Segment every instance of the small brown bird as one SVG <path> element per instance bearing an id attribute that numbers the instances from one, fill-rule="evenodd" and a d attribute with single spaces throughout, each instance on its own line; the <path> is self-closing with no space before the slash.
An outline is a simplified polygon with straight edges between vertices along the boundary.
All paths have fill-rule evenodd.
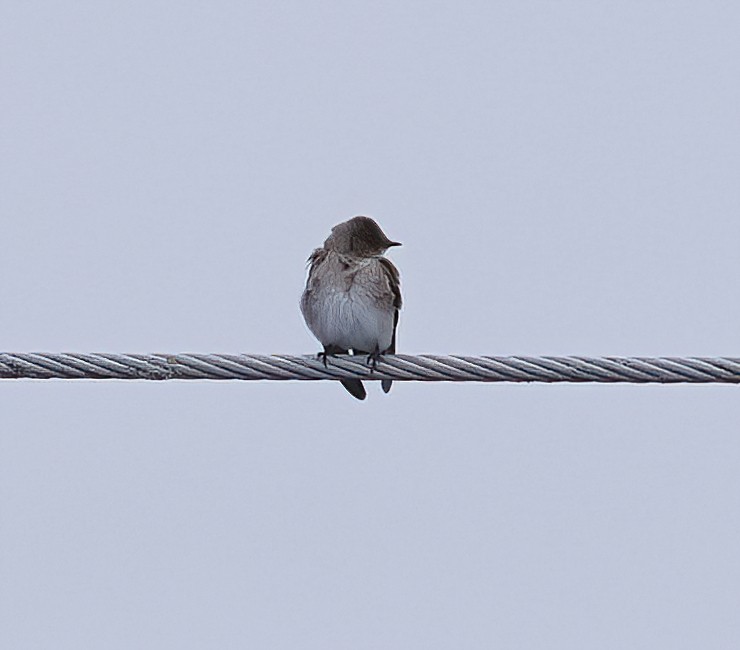
<path id="1" fill-rule="evenodd" d="M 402 303 L 398 270 L 383 254 L 389 247 L 402 245 L 388 239 L 376 222 L 367 216 L 358 216 L 335 226 L 321 248 L 316 249 L 309 258 L 309 272 L 304 292 L 301 299 L 301 308 L 306 324 L 325 349 L 320 355 L 326 364 L 327 356 L 352 352 L 356 355 L 365 354 L 374 368 L 383 354 L 394 354 L 399 313 Z M 340 382 L 357 399 L 365 399 L 366 391 L 360 379 L 345 379 Z M 384 379 L 381 386 L 386 393 L 390 390 L 392 382 Z"/>

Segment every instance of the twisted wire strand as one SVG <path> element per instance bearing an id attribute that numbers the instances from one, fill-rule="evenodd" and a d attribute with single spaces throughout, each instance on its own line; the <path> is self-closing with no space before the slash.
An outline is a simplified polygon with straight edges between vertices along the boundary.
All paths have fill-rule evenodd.
<path id="1" fill-rule="evenodd" d="M 336 380 L 350 378 L 369 380 L 423 381 L 629 383 L 740 383 L 740 358 L 670 357 L 569 357 L 394 355 L 384 356 L 373 371 L 364 356 L 341 355 L 329 358 L 327 366 L 314 355 L 304 356 L 238 354 L 127 354 L 105 353 L 0 353 L 0 379 L 132 379 L 155 380 L 186 379 L 235 380 Z"/>

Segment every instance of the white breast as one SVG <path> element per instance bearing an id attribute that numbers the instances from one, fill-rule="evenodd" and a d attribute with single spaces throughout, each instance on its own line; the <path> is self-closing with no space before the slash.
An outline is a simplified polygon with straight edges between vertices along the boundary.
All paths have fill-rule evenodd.
<path id="1" fill-rule="evenodd" d="M 372 352 L 377 349 L 384 351 L 390 347 L 393 333 L 393 311 L 379 309 L 372 297 L 354 288 L 346 292 L 329 292 L 325 295 L 318 320 L 317 336 L 324 345 L 336 345 L 346 349 L 352 348 L 368 352 Z"/>
<path id="2" fill-rule="evenodd" d="M 301 305 L 309 327 L 320 342 L 326 346 L 331 345 L 368 352 L 372 352 L 377 349 L 383 352 L 389 348 L 392 340 L 395 310 L 391 304 L 379 306 L 377 298 L 364 289 L 361 281 L 355 281 L 346 289 L 339 283 L 331 283 L 323 282 L 312 288 L 310 302 Z"/>

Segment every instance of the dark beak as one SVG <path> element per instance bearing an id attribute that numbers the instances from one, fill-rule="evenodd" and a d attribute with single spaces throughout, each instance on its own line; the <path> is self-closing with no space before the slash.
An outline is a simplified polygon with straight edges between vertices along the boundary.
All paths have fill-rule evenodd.
<path id="1" fill-rule="evenodd" d="M 389 247 L 397 246 L 401 246 L 402 244 L 399 242 L 390 242 L 386 245 Z"/>

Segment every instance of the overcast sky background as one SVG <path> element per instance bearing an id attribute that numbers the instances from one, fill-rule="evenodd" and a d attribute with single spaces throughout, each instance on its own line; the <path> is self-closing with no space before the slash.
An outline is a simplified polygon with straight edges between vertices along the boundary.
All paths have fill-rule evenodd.
<path id="1" fill-rule="evenodd" d="M 233 352 L 304 354 L 319 351 L 297 309 L 308 255 L 340 220 L 366 213 L 404 246 L 390 253 L 401 272 L 404 300 L 398 349 L 412 354 L 740 355 L 738 279 L 740 228 L 740 4 L 727 2 L 143 2 L 7 2 L 0 4 L 0 344 L 4 351 Z M 740 648 L 740 394 L 736 387 L 577 386 L 396 383 L 387 397 L 374 382 L 362 404 L 333 382 L 287 383 L 4 381 L 0 387 L 0 640 L 5 648 L 698 648 Z"/>

